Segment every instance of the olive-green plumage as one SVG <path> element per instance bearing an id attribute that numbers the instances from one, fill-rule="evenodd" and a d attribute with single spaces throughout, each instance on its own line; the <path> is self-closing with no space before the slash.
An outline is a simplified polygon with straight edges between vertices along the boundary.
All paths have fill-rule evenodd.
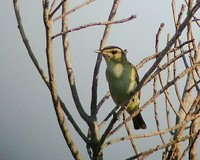
<path id="1" fill-rule="evenodd" d="M 133 96 L 131 98 L 131 102 L 130 100 L 130 96 L 131 92 L 135 89 L 139 81 L 139 77 L 136 68 L 127 60 L 126 55 L 127 51 L 120 48 L 116 46 L 110 46 L 106 47 L 101 50 L 95 51 L 98 53 L 102 54 L 106 62 L 107 66 L 106 72 L 106 76 L 109 86 L 110 93 L 114 102 L 118 105 L 123 106 L 127 104 L 128 103 L 127 111 L 129 114 L 133 114 L 135 110 L 139 109 L 140 99 L 140 92 L 138 92 Z M 133 118 L 134 128 L 137 129 L 145 129 L 146 125 L 140 113 L 135 117 Z"/>

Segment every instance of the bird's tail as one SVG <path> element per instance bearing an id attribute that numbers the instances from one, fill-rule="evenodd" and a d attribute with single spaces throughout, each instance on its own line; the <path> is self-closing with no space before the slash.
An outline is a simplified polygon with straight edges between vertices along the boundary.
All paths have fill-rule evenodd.
<path id="1" fill-rule="evenodd" d="M 138 115 L 137 113 L 137 116 L 132 119 L 134 127 L 136 130 L 141 129 L 146 129 L 147 127 L 145 123 L 141 114 L 140 112 Z"/>

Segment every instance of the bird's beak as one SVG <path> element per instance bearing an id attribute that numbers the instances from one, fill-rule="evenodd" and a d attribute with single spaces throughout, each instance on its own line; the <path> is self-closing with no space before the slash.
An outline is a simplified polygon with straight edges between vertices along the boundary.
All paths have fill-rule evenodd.
<path id="1" fill-rule="evenodd" d="M 99 54 L 102 54 L 102 52 L 103 51 L 99 50 L 94 51 Z"/>

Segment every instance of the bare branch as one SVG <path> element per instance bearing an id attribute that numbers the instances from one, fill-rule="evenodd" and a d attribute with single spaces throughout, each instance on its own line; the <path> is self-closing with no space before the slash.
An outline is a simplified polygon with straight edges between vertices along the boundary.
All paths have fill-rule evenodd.
<path id="1" fill-rule="evenodd" d="M 52 39 L 53 39 L 64 34 L 65 34 L 76 31 L 81 30 L 79 29 L 84 29 L 90 27 L 101 25 L 108 25 L 122 23 L 132 20 L 132 19 L 136 18 L 136 15 L 131 15 L 130 17 L 115 21 L 98 22 L 91 23 L 83 25 L 80 26 L 72 29 L 67 30 L 63 32 L 58 33 L 53 36 L 52 35 Z"/>
<path id="2" fill-rule="evenodd" d="M 22 39 L 27 50 L 30 58 L 31 58 L 32 61 L 39 73 L 46 85 L 49 87 L 49 82 L 48 78 L 45 74 L 43 70 L 39 64 L 35 56 L 33 51 L 32 50 L 27 37 L 25 32 L 24 29 L 22 22 L 21 16 L 20 13 L 19 4 L 18 0 L 13 0 L 13 3 L 16 17 L 18 25 L 18 28 L 20 32 Z"/>
<path id="3" fill-rule="evenodd" d="M 153 59 L 158 57 L 160 54 L 160 52 L 158 52 L 156 53 L 151 55 L 145 58 L 136 65 L 137 70 L 139 70 L 142 66 L 143 68 L 143 65 Z M 178 46 L 174 48 L 169 50 L 168 53 L 168 54 L 180 49 L 181 48 L 185 45 L 189 43 L 191 43 L 195 40 L 189 40 L 191 41 L 187 41 Z"/>
<path id="4" fill-rule="evenodd" d="M 154 148 L 148 150 L 144 152 L 142 152 L 132 157 L 125 159 L 128 160 L 132 160 L 142 156 L 142 158 L 146 158 L 147 157 L 151 154 L 157 151 L 165 148 L 170 146 L 174 144 L 176 144 L 180 142 L 184 141 L 192 137 L 194 137 L 197 135 L 195 134 L 196 135 L 185 136 L 178 138 L 180 139 L 172 140 L 168 143 L 161 145 L 159 145 Z"/>
<path id="5" fill-rule="evenodd" d="M 91 115 L 95 116 L 96 118 L 97 110 L 97 91 L 98 79 L 99 71 L 102 59 L 102 56 L 99 54 L 98 53 L 95 66 L 93 74 L 92 87 L 91 105 Z M 112 6 L 108 20 L 109 21 L 113 21 L 116 15 L 119 4 L 121 0 L 114 0 L 113 2 L 113 6 Z M 99 47 L 100 49 L 104 47 L 107 41 L 110 31 L 111 25 L 107 24 L 104 31 L 103 36 L 101 40 L 100 47 Z"/>
<path id="6" fill-rule="evenodd" d="M 131 95 L 131 96 L 133 95 L 142 88 L 144 83 L 149 76 L 156 68 L 163 58 L 168 52 L 174 43 L 179 37 L 187 25 L 189 21 L 190 21 L 192 17 L 200 7 L 200 2 L 198 2 L 192 9 L 188 14 L 187 16 L 176 32 L 172 38 L 168 43 L 165 48 L 161 51 L 160 55 L 154 63 L 146 73 L 143 77 L 134 91 Z"/>
<path id="7" fill-rule="evenodd" d="M 187 50 L 189 51 L 185 51 L 185 52 L 180 54 L 172 59 L 167 63 L 166 63 L 159 67 L 160 68 L 156 70 L 152 75 L 147 78 L 143 85 L 145 85 L 149 82 L 157 75 L 162 71 L 165 69 L 174 62 L 186 54 L 190 53 L 191 50 Z"/>
<path id="8" fill-rule="evenodd" d="M 171 6 L 172 4 L 172 10 L 174 23 L 176 25 L 177 24 L 177 20 L 178 18 L 176 12 L 176 0 L 172 0 Z"/>
<path id="9" fill-rule="evenodd" d="M 133 138 L 130 139 L 131 145 L 136 155 L 137 154 L 138 154 L 137 148 Z M 128 123 L 125 122 L 125 127 L 127 132 L 128 136 L 131 136 L 131 131 L 129 125 L 128 127 Z M 123 115 L 123 120 L 125 121 L 126 117 L 124 112 Z M 140 160 L 139 157 L 138 160 Z"/>
<path id="10" fill-rule="evenodd" d="M 52 11 L 50 9 L 50 16 L 49 14 L 50 18 L 53 17 L 53 16 L 59 9 L 64 3 L 65 2 L 68 0 L 62 0 L 56 8 Z M 53 7 L 52 6 L 52 8 L 53 8 Z"/>
<path id="11" fill-rule="evenodd" d="M 171 115 L 170 112 L 171 114 L 170 110 L 170 106 L 168 105 L 172 105 L 171 104 L 170 100 L 166 100 L 166 110 L 167 124 L 169 129 L 171 126 Z M 172 68 L 170 64 L 169 67 L 167 69 L 167 83 L 171 81 L 172 77 Z M 170 59 L 171 59 L 169 53 L 167 55 L 167 63 L 169 63 Z M 169 41 L 170 37 L 169 33 L 167 37 L 167 43 Z M 169 95 L 168 89 L 167 91 L 166 89 L 167 95 Z"/>
<path id="12" fill-rule="evenodd" d="M 102 150 L 102 145 L 103 145 L 110 132 L 113 128 L 114 125 L 118 119 L 118 115 L 119 116 L 125 111 L 125 107 L 121 107 L 115 116 L 114 115 L 111 121 L 103 134 L 100 141 L 101 147 Z M 124 125 L 126 122 L 128 121 L 124 121 Z"/>
<path id="13" fill-rule="evenodd" d="M 110 96 L 110 92 L 108 91 L 105 95 L 100 101 L 97 106 L 97 113 L 98 111 L 103 104 Z"/>
<path id="14" fill-rule="evenodd" d="M 20 14 L 19 9 L 19 7 L 18 0 L 15 0 L 14 3 L 14 7 L 16 12 L 16 16 L 18 23 L 18 27 L 20 31 L 21 35 L 22 38 L 26 47 L 30 57 L 35 66 L 45 83 L 49 90 L 50 90 L 50 87 L 48 79 L 43 71 L 39 65 L 36 58 L 35 57 L 30 45 L 27 38 L 25 33 L 23 27 Z M 88 141 L 86 137 L 82 132 L 78 126 L 68 110 L 67 109 L 65 105 L 62 100 L 58 96 L 58 101 L 60 101 L 61 105 L 62 108 L 69 120 L 72 124 L 76 130 L 86 143 L 88 143 Z"/>
<path id="15" fill-rule="evenodd" d="M 73 69 L 72 67 L 70 54 L 69 45 L 68 39 L 66 34 L 63 34 L 62 38 L 63 44 L 63 48 L 65 64 L 66 69 L 68 76 L 69 83 L 73 99 L 76 107 L 80 115 L 88 125 L 90 123 L 90 119 L 89 117 L 83 108 L 83 107 L 80 101 L 78 93 L 76 87 L 75 78 L 73 73 Z M 62 31 L 66 31 L 68 27 L 68 23 L 67 18 L 69 17 L 65 16 L 62 21 Z M 67 6 L 65 6 L 63 9 L 63 12 L 66 12 L 67 8 Z M 66 2 L 64 4 L 66 5 Z"/>
<path id="16" fill-rule="evenodd" d="M 200 80 L 200 45 L 197 46 L 198 39 L 193 31 L 193 26 L 197 25 L 200 26 L 199 19 L 194 15 L 199 11 L 200 5 L 200 1 L 189 0 L 185 0 L 186 5 L 178 6 L 179 14 L 177 11 L 176 4 L 177 0 L 171 0 L 172 10 L 175 32 L 171 39 L 167 36 L 167 42 L 164 48 L 159 52 L 160 35 L 165 24 L 161 24 L 156 34 L 155 45 L 155 53 L 143 59 L 136 67 L 138 70 L 149 61 L 151 65 L 136 88 L 129 96 L 133 95 L 148 83 L 153 81 L 153 95 L 145 102 L 143 102 L 142 106 L 131 115 L 127 117 L 125 116 L 126 106 L 120 108 L 117 106 L 104 117 L 103 121 L 99 123 L 97 115 L 99 110 L 110 95 L 108 91 L 98 103 L 97 101 L 99 71 L 102 59 L 102 55 L 98 54 L 93 74 L 90 108 L 91 112 L 90 115 L 86 112 L 80 101 L 72 66 L 68 35 L 70 33 L 95 26 L 105 25 L 105 29 L 99 46 L 99 50 L 105 47 L 113 24 L 118 24 L 128 22 L 136 18 L 136 15 L 132 15 L 127 18 L 115 20 L 121 0 L 112 0 L 113 4 L 107 21 L 95 22 L 81 25 L 77 27 L 69 29 L 68 22 L 68 15 L 87 5 L 96 0 L 85 0 L 76 6 L 75 8 L 69 9 L 69 5 L 67 0 L 51 0 L 42 0 L 43 4 L 43 16 L 46 32 L 46 56 L 47 60 L 48 74 L 46 75 L 39 64 L 33 52 L 26 35 L 21 21 L 18 0 L 13 0 L 14 7 L 19 30 L 25 46 L 31 59 L 50 92 L 59 125 L 65 140 L 74 158 L 78 160 L 82 158 L 75 143 L 72 138 L 71 133 L 68 127 L 68 120 L 85 143 L 90 159 L 103 159 L 103 152 L 105 148 L 119 142 L 126 142 L 130 141 L 135 154 L 133 157 L 127 158 L 141 160 L 158 151 L 164 149 L 162 155 L 162 160 L 184 159 L 186 155 L 190 159 L 197 159 L 197 142 L 200 132 L 200 86 L 199 88 Z M 75 104 L 82 121 L 86 122 L 89 127 L 87 137 L 84 133 L 74 118 L 59 96 L 56 82 L 53 53 L 53 39 L 59 36 L 62 36 L 63 51 L 66 70 L 71 93 Z M 152 103 L 154 104 L 154 116 L 157 128 L 155 131 L 143 134 L 132 134 L 128 124 L 128 122 Z M 140 138 L 153 138 L 153 136 L 160 137 L 162 144 L 157 144 L 152 148 L 138 152 L 135 141 L 143 140 Z M 165 122 L 159 120 L 159 113 L 158 106 L 163 106 L 164 102 L 166 111 L 167 125 L 166 129 L 162 129 Z M 61 19 L 62 17 L 62 31 L 53 35 L 53 26 L 54 22 Z M 128 136 L 109 138 L 123 127 L 125 127 Z M 118 119 L 123 113 L 123 121 L 116 125 Z M 173 125 L 171 118 L 174 117 L 174 112 L 176 117 L 176 121 Z M 56 17 L 55 15 L 60 11 L 62 5 L 62 14 Z M 182 87 L 182 82 L 186 82 L 184 90 Z M 163 105 L 160 105 L 160 100 L 166 100 L 161 102 Z M 163 76 L 167 71 L 167 76 Z M 171 96 L 175 95 L 176 99 Z M 183 64 L 181 67 L 179 63 Z"/>
<path id="17" fill-rule="evenodd" d="M 53 23 L 54 22 L 66 16 L 79 9 L 95 1 L 96 0 L 85 0 L 85 1 L 74 8 L 64 13 L 61 13 L 63 14 L 53 19 Z"/>
<path id="18" fill-rule="evenodd" d="M 57 2 L 57 0 L 53 0 L 53 1 L 50 8 L 49 13 L 53 13 L 52 12 Z"/>
<path id="19" fill-rule="evenodd" d="M 67 144 L 74 158 L 78 160 L 82 159 L 80 154 L 75 144 L 72 139 L 71 134 L 68 128 L 64 115 L 61 105 L 61 101 L 60 103 L 59 98 L 57 91 L 57 86 L 55 76 L 55 71 L 53 57 L 53 43 L 51 37 L 53 32 L 52 29 L 52 21 L 53 20 L 49 19 L 49 8 L 48 10 L 49 1 L 47 0 L 43 0 L 43 15 L 44 23 L 46 31 L 46 52 L 48 68 L 49 78 L 50 87 L 51 95 L 54 106 L 55 111 L 57 116 L 57 119 L 64 137 Z"/>
<path id="20" fill-rule="evenodd" d="M 99 129 L 100 128 L 104 125 L 102 124 L 106 124 L 105 123 L 111 116 L 115 114 L 115 111 L 121 106 L 117 106 L 114 108 L 113 109 L 105 118 L 99 125 Z"/>
<path id="21" fill-rule="evenodd" d="M 182 72 L 166 85 L 153 96 L 147 101 L 146 102 L 146 103 L 141 106 L 139 110 L 135 111 L 134 114 L 133 114 L 126 119 L 126 122 L 130 121 L 133 117 L 134 117 L 140 112 L 144 110 L 149 104 L 153 102 L 155 98 L 159 96 L 161 94 L 167 89 L 171 86 L 175 84 L 176 82 L 177 81 L 184 77 L 184 76 L 190 72 L 196 68 L 194 67 L 200 67 L 200 64 L 195 64 L 195 65 L 187 69 Z M 110 132 L 109 136 L 113 135 L 113 134 L 121 128 L 124 124 L 124 122 L 123 122 L 120 124 Z M 177 112 L 176 114 L 178 114 Z"/>
<path id="22" fill-rule="evenodd" d="M 199 19 L 195 16 L 193 16 L 193 20 L 195 21 L 198 26 L 199 28 L 200 26 L 200 22 L 198 21 Z M 188 2 L 185 0 L 186 5 L 188 6 Z M 197 2 L 198 4 L 198 1 Z M 197 20 L 197 21 L 196 22 L 196 20 Z"/>
<path id="23" fill-rule="evenodd" d="M 180 105 L 179 110 L 179 115 L 180 116 L 176 117 L 176 123 L 180 123 L 185 117 L 186 115 L 185 110 L 188 110 L 188 108 L 190 105 L 192 101 L 191 97 L 192 93 L 191 91 L 187 91 L 194 83 L 192 76 L 192 72 L 189 72 L 187 76 L 187 77 L 183 93 L 182 100 L 183 103 Z M 182 149 L 182 144 L 180 143 L 177 144 L 172 146 L 168 155 L 168 158 L 173 157 L 176 159 L 179 159 L 181 155 Z M 192 33 L 191 23 L 191 19 L 190 19 L 187 24 L 187 39 L 190 40 L 192 39 L 191 33 Z M 184 130 L 184 128 L 187 126 L 182 126 L 181 128 L 176 130 L 175 132 L 174 139 L 177 139 L 178 137 L 182 137 Z M 194 7 L 193 6 L 193 0 L 189 0 L 188 3 L 188 14 L 187 12 L 188 16 L 192 11 Z M 190 44 L 188 44 L 188 48 L 191 49 L 192 47 L 192 45 Z M 184 107 L 184 111 L 183 110 Z M 199 3 L 200 5 L 200 2 Z"/>
<path id="24" fill-rule="evenodd" d="M 156 35 L 155 48 L 155 52 L 157 52 L 160 50 L 158 49 L 159 43 L 159 39 L 161 32 L 164 27 L 164 23 L 161 23 Z M 154 117 L 156 122 L 157 130 L 160 131 L 160 125 L 158 116 L 157 105 L 156 97 L 154 103 L 153 101 L 154 105 L 154 115 L 155 115 Z M 157 92 L 157 76 L 156 76 L 153 81 L 153 94 L 156 94 Z M 160 81 L 161 86 L 163 87 L 163 84 L 160 73 L 159 72 L 158 77 Z M 161 136 L 163 135 L 160 135 L 160 138 L 163 144 L 165 143 L 164 140 L 165 139 Z M 160 67 L 160 65 L 158 65 L 158 70 Z M 166 91 L 163 93 L 167 94 Z"/>
<path id="25" fill-rule="evenodd" d="M 178 20 L 176 26 L 178 28 L 181 22 L 182 17 L 186 7 L 187 6 L 183 5 L 182 6 L 181 10 L 178 16 Z"/>
<path id="26" fill-rule="evenodd" d="M 183 121 L 181 123 L 177 124 L 174 126 L 170 128 L 166 128 L 168 129 L 158 131 L 145 134 L 131 135 L 123 137 L 119 137 L 109 141 L 104 144 L 103 147 L 104 148 L 110 145 L 123 141 L 127 141 L 131 139 L 131 138 L 136 139 L 147 138 L 159 135 L 163 135 L 175 130 L 179 128 L 184 125 L 185 125 L 190 122 L 200 117 L 200 114 L 195 114 L 197 115 L 193 115 L 189 116 Z"/>

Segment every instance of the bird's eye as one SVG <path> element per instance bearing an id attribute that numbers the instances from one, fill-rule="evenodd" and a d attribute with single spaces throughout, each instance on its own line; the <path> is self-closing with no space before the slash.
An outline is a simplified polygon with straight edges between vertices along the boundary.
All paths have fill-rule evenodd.
<path id="1" fill-rule="evenodd" d="M 114 50 L 113 49 L 112 54 L 116 54 L 117 52 L 117 50 Z"/>

